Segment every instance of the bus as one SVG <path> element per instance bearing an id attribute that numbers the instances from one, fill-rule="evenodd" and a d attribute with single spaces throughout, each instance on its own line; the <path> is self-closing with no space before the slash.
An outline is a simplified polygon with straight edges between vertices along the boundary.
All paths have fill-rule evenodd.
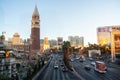
<path id="1" fill-rule="evenodd" d="M 95 70 L 101 73 L 106 73 L 107 68 L 106 67 L 105 63 L 101 61 L 96 61 L 95 64 Z"/>

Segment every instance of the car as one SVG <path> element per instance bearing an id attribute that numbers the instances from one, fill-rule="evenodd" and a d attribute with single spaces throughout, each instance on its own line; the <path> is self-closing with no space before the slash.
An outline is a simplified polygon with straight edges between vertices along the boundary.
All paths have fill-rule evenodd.
<path id="1" fill-rule="evenodd" d="M 108 70 L 106 66 L 105 69 L 106 72 Z"/>
<path id="2" fill-rule="evenodd" d="M 76 59 L 79 59 L 81 57 L 76 57 Z"/>
<path id="3" fill-rule="evenodd" d="M 74 61 L 72 58 L 71 61 Z"/>
<path id="4" fill-rule="evenodd" d="M 91 69 L 90 65 L 85 65 L 85 67 L 83 67 L 87 70 L 90 70 Z"/>
<path id="5" fill-rule="evenodd" d="M 63 60 L 59 59 L 60 62 Z"/>
<path id="6" fill-rule="evenodd" d="M 44 61 L 44 64 L 48 63 L 46 62 L 48 61 Z"/>
<path id="7" fill-rule="evenodd" d="M 55 69 L 58 69 L 58 65 L 56 63 L 54 66 Z"/>
<path id="8" fill-rule="evenodd" d="M 78 60 L 81 62 L 85 61 L 81 58 Z"/>
<path id="9" fill-rule="evenodd" d="M 64 66 L 64 64 L 62 63 L 59 65 Z"/>
<path id="10" fill-rule="evenodd" d="M 62 67 L 62 70 L 63 72 L 67 72 L 68 70 L 66 67 Z"/>
<path id="11" fill-rule="evenodd" d="M 91 62 L 91 65 L 95 66 L 95 62 Z"/>
<path id="12" fill-rule="evenodd" d="M 93 61 L 93 58 L 89 58 L 90 61 Z"/>

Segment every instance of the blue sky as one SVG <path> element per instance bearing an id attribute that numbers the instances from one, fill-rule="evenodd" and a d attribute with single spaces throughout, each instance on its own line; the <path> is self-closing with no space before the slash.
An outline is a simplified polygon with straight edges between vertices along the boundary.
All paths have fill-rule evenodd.
<path id="1" fill-rule="evenodd" d="M 40 28 L 41 33 L 40 35 L 43 40 L 44 37 L 48 37 L 48 39 L 57 39 L 57 37 L 63 37 L 65 41 L 66 40 L 68 39 L 68 36 L 84 36 L 84 40 L 86 45 L 88 42 L 93 43 L 97 43 L 97 37 L 96 28 L 99 27 L 105 26 L 120 25 L 120 0 L 0 0 L 0 33 L 1 35 L 2 31 L 6 31 L 6 38 L 11 38 L 15 32 L 18 32 L 20 34 L 21 38 L 25 39 L 30 37 L 31 27 L 31 17 L 34 10 L 35 5 L 37 5 L 40 15 L 40 21 L 41 19 Z"/>

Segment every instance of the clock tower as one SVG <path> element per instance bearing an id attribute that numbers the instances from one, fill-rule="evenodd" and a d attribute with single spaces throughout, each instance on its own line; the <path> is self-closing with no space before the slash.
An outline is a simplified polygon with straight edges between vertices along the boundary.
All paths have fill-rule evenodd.
<path id="1" fill-rule="evenodd" d="M 36 53 L 40 53 L 40 18 L 39 13 L 37 7 L 36 5 L 34 11 L 32 15 L 31 26 L 31 56 L 35 58 L 35 56 L 38 54 Z"/>

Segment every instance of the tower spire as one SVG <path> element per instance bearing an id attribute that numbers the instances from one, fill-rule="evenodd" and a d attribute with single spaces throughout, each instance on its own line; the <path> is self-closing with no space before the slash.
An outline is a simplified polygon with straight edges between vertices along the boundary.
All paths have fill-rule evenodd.
<path id="1" fill-rule="evenodd" d="M 34 10 L 33 15 L 35 15 L 39 16 L 39 14 L 38 9 L 36 4 Z"/>

